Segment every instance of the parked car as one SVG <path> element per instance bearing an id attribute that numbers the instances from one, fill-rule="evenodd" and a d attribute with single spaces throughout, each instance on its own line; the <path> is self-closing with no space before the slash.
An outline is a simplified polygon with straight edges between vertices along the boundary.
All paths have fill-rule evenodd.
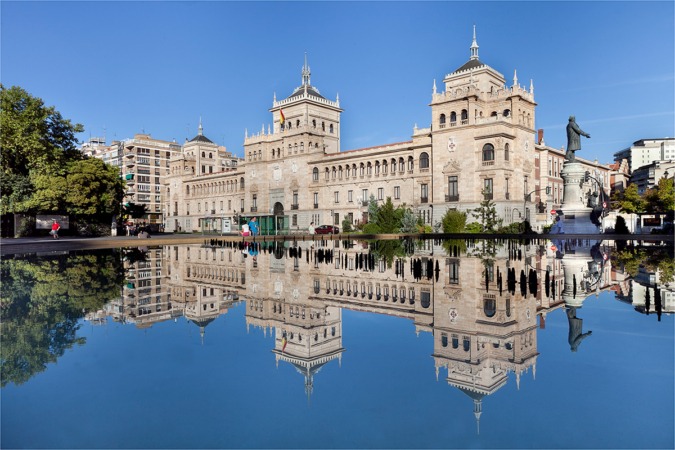
<path id="1" fill-rule="evenodd" d="M 321 225 L 315 228 L 315 233 L 318 234 L 338 234 L 340 231 L 339 227 L 331 225 Z"/>

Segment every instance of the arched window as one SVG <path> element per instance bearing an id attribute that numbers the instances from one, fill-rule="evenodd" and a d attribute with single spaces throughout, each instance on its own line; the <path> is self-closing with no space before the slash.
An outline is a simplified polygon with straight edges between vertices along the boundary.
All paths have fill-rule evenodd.
<path id="1" fill-rule="evenodd" d="M 510 117 L 510 113 L 511 113 L 509 109 L 505 109 L 503 112 L 503 117 Z"/>
<path id="2" fill-rule="evenodd" d="M 451 126 L 455 126 L 453 125 L 456 124 L 457 118 L 456 112 L 452 111 L 450 115 L 450 120 Z"/>
<path id="3" fill-rule="evenodd" d="M 405 170 L 405 162 L 403 158 L 401 158 L 403 157 L 399 158 L 399 171 L 402 172 Z"/>
<path id="4" fill-rule="evenodd" d="M 312 121 L 312 125 L 315 129 L 316 127 L 316 121 L 314 118 Z"/>
<path id="5" fill-rule="evenodd" d="M 496 118 L 497 118 L 497 113 L 498 112 L 494 111 L 491 113 L 491 117 Z"/>
<path id="6" fill-rule="evenodd" d="M 458 336 L 454 334 L 452 336 L 452 347 L 453 349 L 457 349 L 459 347 L 458 340 Z"/>
<path id="7" fill-rule="evenodd" d="M 446 116 L 445 114 L 441 114 L 439 118 L 439 122 L 440 128 L 445 128 L 446 122 Z"/>
<path id="8" fill-rule="evenodd" d="M 357 176 L 357 168 L 356 164 L 353 164 L 352 167 L 352 176 L 355 177 Z"/>
<path id="9" fill-rule="evenodd" d="M 325 180 L 329 180 L 329 178 L 330 172 L 328 168 L 326 168 L 325 171 Z"/>
<path id="10" fill-rule="evenodd" d="M 335 166 L 333 166 L 332 169 L 332 178 L 335 179 L 337 175 L 337 171 Z"/>
<path id="11" fill-rule="evenodd" d="M 380 162 L 378 161 L 376 161 L 375 166 L 375 175 L 379 175 L 380 173 Z"/>
<path id="12" fill-rule="evenodd" d="M 414 167 L 414 158 L 411 156 L 409 156 L 408 161 L 408 171 L 411 172 L 413 171 Z"/>
<path id="13" fill-rule="evenodd" d="M 372 175 L 372 166 L 371 162 L 368 162 L 367 165 L 367 175 L 370 176 Z"/>
<path id="14" fill-rule="evenodd" d="M 326 123 L 322 122 L 321 127 L 322 127 L 322 131 L 325 131 L 325 124 Z"/>
<path id="15" fill-rule="evenodd" d="M 347 165 L 345 166 L 346 170 L 346 177 L 348 178 L 350 175 L 351 169 L 349 165 Z"/>
<path id="16" fill-rule="evenodd" d="M 483 146 L 482 155 L 482 160 L 485 161 L 494 161 L 495 157 L 494 152 L 494 146 L 491 144 L 486 144 Z"/>
<path id="17" fill-rule="evenodd" d="M 203 150 L 201 155 L 204 159 L 205 157 L 205 153 Z"/>
<path id="18" fill-rule="evenodd" d="M 385 159 L 382 163 L 382 171 L 385 176 L 387 173 L 387 171 L 388 165 L 386 160 Z"/>
<path id="19" fill-rule="evenodd" d="M 246 188 L 245 187 L 245 182 L 243 177 L 241 177 L 240 180 L 239 187 L 242 189 Z"/>
<path id="20" fill-rule="evenodd" d="M 304 142 L 301 142 L 300 145 L 300 151 L 301 153 L 304 152 Z"/>
<path id="21" fill-rule="evenodd" d="M 343 168 L 344 167 L 340 166 L 338 168 L 338 175 L 339 179 L 342 179 L 343 175 Z"/>
<path id="22" fill-rule="evenodd" d="M 360 176 L 363 176 L 365 171 L 365 167 L 364 163 L 360 163 Z"/>
<path id="23" fill-rule="evenodd" d="M 420 158 L 419 165 L 420 169 L 428 169 L 429 167 L 429 157 L 428 153 L 424 152 L 421 152 L 419 160 Z"/>
<path id="24" fill-rule="evenodd" d="M 333 124 L 330 124 L 329 128 L 329 132 L 332 134 L 334 132 L 334 128 Z"/>
<path id="25" fill-rule="evenodd" d="M 468 337 L 464 337 L 463 340 L 463 348 L 465 352 L 468 352 L 470 349 L 470 341 Z"/>
<path id="26" fill-rule="evenodd" d="M 296 120 L 296 127 L 300 127 L 300 120 Z"/>
<path id="27" fill-rule="evenodd" d="M 494 316 L 496 312 L 496 300 L 491 298 L 485 298 L 483 302 L 483 306 L 484 314 L 489 318 Z"/>
<path id="28" fill-rule="evenodd" d="M 188 195 L 189 197 L 190 193 L 190 187 L 188 184 L 186 187 L 186 195 Z"/>
<path id="29" fill-rule="evenodd" d="M 465 109 L 461 111 L 461 122 L 463 125 L 468 123 L 468 111 Z"/>
<path id="30" fill-rule="evenodd" d="M 509 156 L 510 149 L 510 146 L 507 142 L 505 145 L 504 152 L 504 159 L 507 161 L 509 161 L 510 154 Z"/>
<path id="31" fill-rule="evenodd" d="M 442 347 L 447 347 L 448 345 L 448 338 L 447 334 L 443 333 L 441 335 L 441 341 Z"/>
<path id="32" fill-rule="evenodd" d="M 396 164 L 396 159 L 391 158 L 391 172 L 394 173 L 396 172 L 397 165 Z"/>

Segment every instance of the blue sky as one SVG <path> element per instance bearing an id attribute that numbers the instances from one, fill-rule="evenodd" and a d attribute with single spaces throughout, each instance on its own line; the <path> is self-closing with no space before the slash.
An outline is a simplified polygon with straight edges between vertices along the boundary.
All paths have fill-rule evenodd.
<path id="1" fill-rule="evenodd" d="M 569 115 L 574 114 L 581 128 L 593 137 L 582 142 L 581 157 L 610 163 L 613 154 L 641 138 L 675 137 L 675 65 L 674 2 L 550 2 L 546 1 L 500 2 L 232 2 L 222 1 L 200 2 L 1 2 L 1 81 L 6 86 L 19 85 L 86 128 L 80 140 L 105 134 L 108 141 L 127 138 L 144 131 L 159 139 L 182 141 L 195 135 L 201 115 L 206 136 L 241 156 L 245 130 L 254 134 L 270 124 L 273 96 L 283 100 L 301 83 L 301 69 L 306 52 L 311 70 L 311 81 L 326 98 L 333 99 L 339 94 L 342 109 L 342 151 L 409 140 L 414 126 L 427 127 L 431 122 L 430 102 L 433 81 L 441 88 L 443 77 L 468 61 L 474 23 L 477 29 L 480 59 L 504 75 L 510 86 L 516 69 L 519 83 L 528 88 L 532 79 L 538 104 L 535 127 L 545 129 L 545 143 L 558 148 L 566 144 L 564 129 Z"/>

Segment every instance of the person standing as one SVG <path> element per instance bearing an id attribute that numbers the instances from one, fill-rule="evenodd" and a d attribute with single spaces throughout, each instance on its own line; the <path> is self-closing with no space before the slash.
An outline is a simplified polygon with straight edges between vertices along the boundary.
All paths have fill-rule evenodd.
<path id="1" fill-rule="evenodd" d="M 60 225 L 56 219 L 53 219 L 52 222 L 52 226 L 50 234 L 53 236 L 53 239 L 59 239 L 58 233 L 61 227 L 60 226 Z"/>
<path id="2" fill-rule="evenodd" d="M 249 228 L 252 236 L 257 236 L 259 233 L 259 228 L 256 217 L 253 217 L 249 222 Z"/>
<path id="3" fill-rule="evenodd" d="M 314 222 L 311 222 L 308 228 L 309 235 L 310 234 L 315 234 L 315 231 Z"/>

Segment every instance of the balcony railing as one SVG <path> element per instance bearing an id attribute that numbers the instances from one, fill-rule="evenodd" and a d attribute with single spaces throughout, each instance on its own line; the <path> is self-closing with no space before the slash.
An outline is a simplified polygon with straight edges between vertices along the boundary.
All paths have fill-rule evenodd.
<path id="1" fill-rule="evenodd" d="M 299 208 L 299 204 L 292 204 L 291 206 L 291 210 L 298 210 Z"/>
<path id="2" fill-rule="evenodd" d="M 459 196 L 458 194 L 456 195 L 445 195 L 445 201 L 448 202 L 455 202 L 459 201 Z"/>
<path id="3" fill-rule="evenodd" d="M 420 200 L 421 203 L 428 203 L 428 197 L 421 197 Z"/>
<path id="4" fill-rule="evenodd" d="M 362 206 L 367 206 L 369 205 L 369 201 L 368 200 L 364 200 L 361 202 Z"/>
<path id="5" fill-rule="evenodd" d="M 250 212 L 257 212 L 258 209 L 257 206 L 253 206 L 250 208 Z"/>
<path id="6" fill-rule="evenodd" d="M 492 200 L 493 198 L 493 193 L 484 193 L 484 200 Z"/>

